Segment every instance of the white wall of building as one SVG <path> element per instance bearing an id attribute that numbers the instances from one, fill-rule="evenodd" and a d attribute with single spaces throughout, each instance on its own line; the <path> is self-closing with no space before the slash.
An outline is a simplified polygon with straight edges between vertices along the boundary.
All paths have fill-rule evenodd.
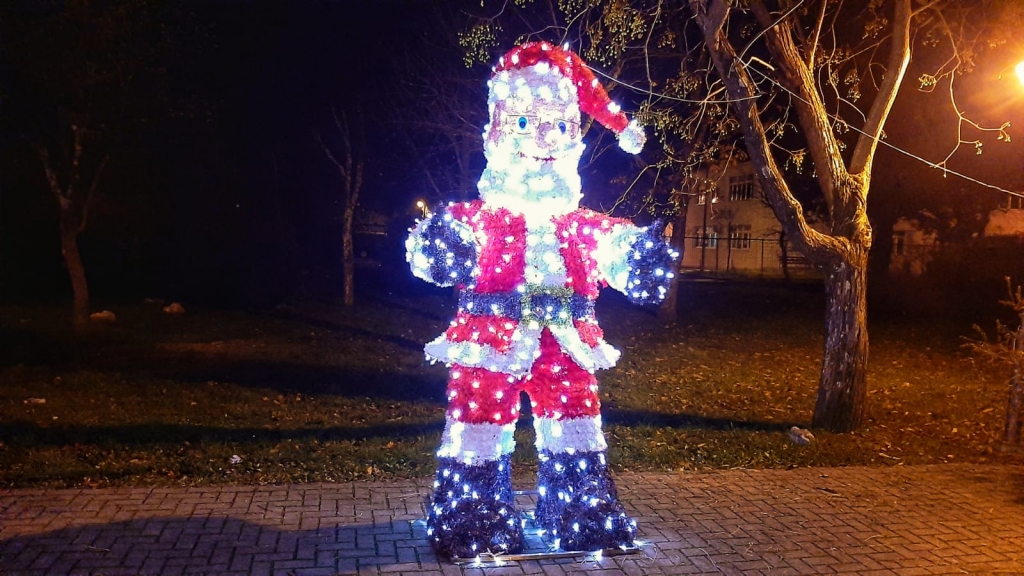
<path id="1" fill-rule="evenodd" d="M 709 183 L 704 190 L 690 200 L 687 210 L 686 244 L 681 266 L 685 271 L 727 272 L 758 275 L 777 276 L 782 274 L 781 255 L 779 240 L 781 226 L 766 203 L 750 162 L 734 162 L 724 172 L 714 167 L 703 177 Z M 794 250 L 788 250 L 790 273 L 812 272 L 806 260 Z"/>
<path id="2" fill-rule="evenodd" d="M 922 230 L 920 223 L 916 220 L 901 217 L 894 223 L 892 233 L 892 250 L 889 268 L 890 275 L 897 276 L 919 276 L 924 273 L 929 263 L 933 260 L 938 244 L 937 237 L 934 232 Z"/>

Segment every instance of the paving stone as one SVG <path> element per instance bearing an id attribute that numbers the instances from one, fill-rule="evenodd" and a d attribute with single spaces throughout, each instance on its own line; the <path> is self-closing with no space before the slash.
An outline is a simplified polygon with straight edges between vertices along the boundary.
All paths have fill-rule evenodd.
<path id="1" fill-rule="evenodd" d="M 840 574 L 1024 573 L 1024 502 L 1021 498 L 1024 470 L 1013 466 L 956 464 L 913 467 L 719 471 L 708 473 L 622 474 L 617 479 L 624 502 L 640 523 L 641 555 L 586 560 L 540 560 L 490 568 L 460 567 L 437 558 L 425 540 L 422 519 L 430 480 L 251 487 L 138 488 L 83 490 L 0 490 L 0 574 L 308 574 L 374 575 L 417 574 L 447 576 L 479 574 L 633 576 L 703 573 Z M 536 497 L 528 494 L 517 499 L 525 507 L 532 507 Z"/>

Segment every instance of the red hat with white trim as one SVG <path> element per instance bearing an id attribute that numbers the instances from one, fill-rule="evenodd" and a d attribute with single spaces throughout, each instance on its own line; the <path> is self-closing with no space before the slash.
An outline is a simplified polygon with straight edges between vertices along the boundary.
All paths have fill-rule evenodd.
<path id="1" fill-rule="evenodd" d="M 612 102 L 604 88 L 591 70 L 576 53 L 553 44 L 541 41 L 525 43 L 512 49 L 499 59 L 498 65 L 494 69 L 495 75 L 503 71 L 526 68 L 546 61 L 576 86 L 581 111 L 591 116 L 602 125 L 616 133 L 620 147 L 631 154 L 639 154 L 647 138 L 642 127 L 634 120 L 630 120 L 621 110 L 618 104 Z"/>

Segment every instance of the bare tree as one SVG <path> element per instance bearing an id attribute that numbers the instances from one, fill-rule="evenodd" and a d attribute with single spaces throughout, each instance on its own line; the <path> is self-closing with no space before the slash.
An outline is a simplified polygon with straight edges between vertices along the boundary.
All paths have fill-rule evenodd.
<path id="1" fill-rule="evenodd" d="M 482 70 L 466 68 L 457 38 L 464 15 L 450 8 L 436 11 L 433 15 L 423 45 L 417 45 L 415 50 L 402 54 L 395 65 L 393 91 L 401 103 L 394 124 L 401 136 L 400 140 L 411 148 L 412 156 L 418 167 L 418 182 L 424 189 L 417 192 L 427 196 L 428 203 L 470 199 L 474 195 L 483 163 L 482 129 L 487 117 L 485 75 Z"/>
<path id="2" fill-rule="evenodd" d="M 347 112 L 331 106 L 330 112 L 336 145 L 329 145 L 318 131 L 314 131 L 314 136 L 327 158 L 337 170 L 341 181 L 342 227 L 343 279 L 344 304 L 351 307 L 354 303 L 354 268 L 355 264 L 353 238 L 353 221 L 363 183 L 365 141 L 360 124 L 354 128 Z"/>
<path id="3" fill-rule="evenodd" d="M 167 93 L 167 64 L 175 36 L 181 33 L 179 14 L 158 2 L 80 0 L 50 4 L 5 3 L 0 9 L 0 36 L 3 40 L 5 81 L 16 82 L 19 88 L 3 87 L 5 95 L 2 117 L 4 132 L 30 144 L 37 153 L 48 189 L 56 202 L 62 253 L 73 291 L 72 322 L 81 327 L 88 318 L 90 297 L 86 271 L 79 249 L 79 240 L 89 223 L 89 215 L 100 190 L 99 184 L 112 153 L 122 151 L 158 119 L 167 117 L 172 106 Z"/>
<path id="4" fill-rule="evenodd" d="M 911 60 L 911 36 L 923 26 L 941 27 L 942 18 L 927 19 L 945 2 L 920 2 L 915 10 L 914 0 L 895 0 L 871 3 L 863 13 L 843 12 L 842 3 L 773 3 L 774 9 L 765 0 L 750 0 L 743 11 L 727 0 L 689 0 L 690 5 L 742 131 L 746 147 L 763 190 L 786 234 L 800 252 L 825 270 L 827 296 L 825 349 L 812 425 L 839 432 L 853 430 L 863 421 L 868 355 L 866 299 L 868 254 L 873 234 L 866 214 L 872 164 L 884 127 Z M 764 112 L 763 96 L 781 90 L 789 97 L 828 212 L 826 233 L 813 230 L 773 154 L 772 130 L 777 130 L 780 123 Z M 856 131 L 852 153 L 845 155 L 842 136 L 851 126 L 828 108 L 829 103 L 847 104 L 846 95 L 839 94 L 841 72 L 856 74 L 855 61 L 845 49 L 834 23 L 860 17 L 868 38 L 882 36 L 884 40 L 864 49 L 870 52 L 883 51 L 884 57 L 873 65 L 883 70 Z M 742 29 L 751 37 L 738 47 Z M 847 95 L 861 97 L 859 88 Z M 887 13 L 875 11 L 887 6 Z"/>
<path id="5" fill-rule="evenodd" d="M 813 425 L 836 431 L 847 431 L 858 427 L 863 418 L 868 350 L 866 303 L 866 272 L 872 233 L 866 212 L 871 163 L 879 137 L 910 60 L 911 0 L 896 0 L 886 72 L 848 166 L 813 71 L 816 35 L 805 36 L 797 21 L 769 11 L 764 2 L 753 0 L 749 6 L 761 30 L 778 76 L 777 81 L 794 95 L 793 101 L 831 216 L 831 233 L 819 233 L 809 226 L 774 157 L 758 103 L 759 85 L 727 32 L 734 8 L 722 0 L 691 0 L 691 8 L 696 15 L 718 73 L 724 82 L 745 137 L 746 146 L 765 194 L 788 235 L 801 252 L 827 269 L 826 345 Z M 808 43 L 802 51 L 797 41 L 806 38 Z"/>
<path id="6" fill-rule="evenodd" d="M 92 172 L 87 184 L 82 182 L 83 176 L 82 159 L 85 139 L 88 133 L 86 128 L 73 124 L 70 128 L 73 138 L 70 162 L 66 170 L 67 180 L 61 184 L 57 169 L 46 146 L 41 144 L 37 145 L 37 152 L 43 165 L 48 185 L 56 201 L 59 213 L 59 228 L 61 240 L 61 252 L 71 282 L 73 294 L 72 321 L 77 326 L 83 326 L 88 319 L 90 302 L 88 284 L 78 245 L 78 235 L 85 231 L 88 222 L 90 207 L 94 200 L 97 185 L 109 158 L 109 154 L 104 155 Z"/>

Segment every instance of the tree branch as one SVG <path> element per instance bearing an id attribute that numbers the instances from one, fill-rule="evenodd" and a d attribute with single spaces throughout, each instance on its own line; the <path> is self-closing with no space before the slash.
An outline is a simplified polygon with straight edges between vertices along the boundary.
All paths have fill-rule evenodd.
<path id="1" fill-rule="evenodd" d="M 84 232 L 87 224 L 91 207 L 99 179 L 105 168 L 109 160 L 109 154 L 106 154 L 101 161 L 97 168 L 83 202 L 82 213 L 78 229 L 79 233 Z"/>
<path id="2" fill-rule="evenodd" d="M 344 174 L 344 166 L 338 161 L 329 147 L 325 144 L 320 135 L 316 130 L 312 130 L 314 139 L 318 142 L 328 159 L 335 165 L 342 174 Z"/>
<path id="3" fill-rule="evenodd" d="M 912 18 L 911 0 L 895 0 L 895 5 L 890 52 L 887 64 L 887 70 L 878 92 L 868 113 L 867 118 L 851 158 L 849 171 L 853 174 L 869 173 L 874 154 L 886 120 L 894 103 L 910 61 L 910 26 Z"/>
<path id="4" fill-rule="evenodd" d="M 826 13 L 826 9 L 828 4 L 827 0 L 822 0 L 822 4 L 821 8 L 815 29 L 814 38 L 807 56 L 806 64 L 809 70 L 814 68 L 814 59 L 822 28 Z"/>
<path id="5" fill-rule="evenodd" d="M 705 9 L 704 17 L 698 18 L 705 38 L 717 38 L 725 23 L 732 4 L 732 0 L 712 0 L 710 8 L 702 2 L 697 5 Z"/>
<path id="6" fill-rule="evenodd" d="M 52 193 L 59 204 L 60 208 L 65 209 L 68 204 L 68 200 L 64 195 L 60 187 L 57 176 L 52 164 L 48 149 L 44 144 L 37 144 L 35 147 L 40 158 L 43 164 L 45 174 Z"/>
<path id="7" fill-rule="evenodd" d="M 705 43 L 714 64 L 724 82 L 743 133 L 747 151 L 756 168 L 765 193 L 775 214 L 797 247 L 805 256 L 822 261 L 832 258 L 844 250 L 844 239 L 822 234 L 812 229 L 804 217 L 802 207 L 781 175 L 781 171 L 770 152 L 770 147 L 755 99 L 757 93 L 755 84 L 720 25 L 704 22 L 708 17 L 703 9 L 706 0 L 689 0 L 702 31 L 716 31 L 714 36 L 705 36 Z"/>
<path id="8" fill-rule="evenodd" d="M 74 203 L 80 185 L 81 167 L 80 167 L 83 148 L 83 141 L 85 130 L 80 128 L 76 125 L 71 126 L 74 137 L 72 162 L 69 187 L 67 193 L 68 198 Z"/>
<path id="9" fill-rule="evenodd" d="M 779 81 L 784 88 L 794 95 L 793 104 L 802 127 L 814 165 L 818 183 L 830 212 L 834 210 L 836 203 L 836 183 L 848 177 L 848 173 L 839 150 L 841 149 L 820 94 L 814 88 L 816 84 L 813 74 L 805 64 L 793 39 L 790 20 L 773 21 L 762 0 L 751 0 L 750 7 L 759 23 L 766 28 L 766 41 L 774 63 L 780 68 Z"/>
<path id="10" fill-rule="evenodd" d="M 359 197 L 363 183 L 364 163 L 363 161 L 358 161 L 356 165 L 355 174 L 355 181 L 349 195 L 349 201 L 353 209 L 357 206 Z"/>
<path id="11" fill-rule="evenodd" d="M 339 134 L 342 138 L 343 144 L 348 150 L 352 150 L 351 137 L 347 116 L 344 110 L 342 110 L 340 119 L 336 106 L 331 106 L 331 111 L 334 122 Z"/>

